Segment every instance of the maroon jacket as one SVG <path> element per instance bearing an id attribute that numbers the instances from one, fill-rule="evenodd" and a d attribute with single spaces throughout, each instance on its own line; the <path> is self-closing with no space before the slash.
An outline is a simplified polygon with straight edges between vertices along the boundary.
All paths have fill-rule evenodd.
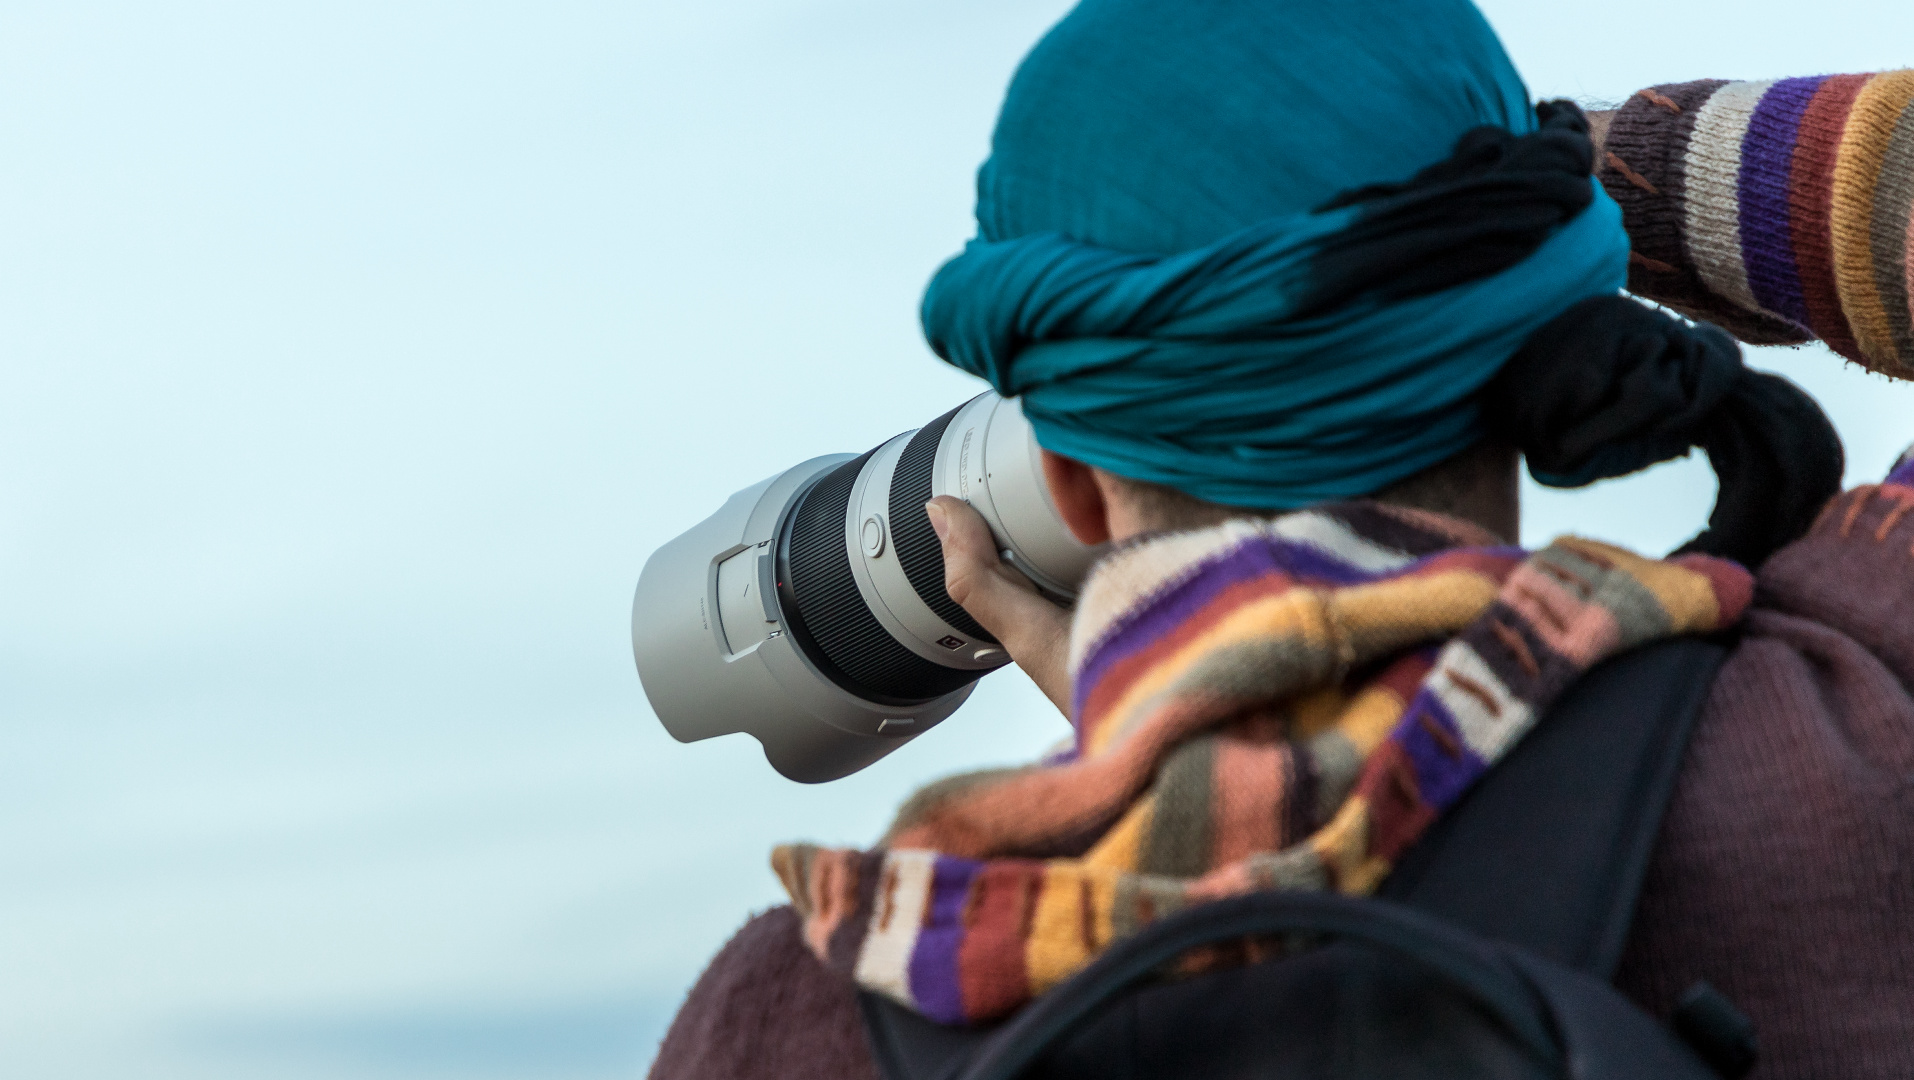
<path id="1" fill-rule="evenodd" d="M 1679 993 L 1701 978 L 1722 990 L 1756 1021 L 1762 1055 L 1754 1080 L 1906 1080 L 1914 1075 L 1914 698 L 1914 487 L 1864 487 L 1835 499 L 1809 536 L 1776 554 L 1759 573 L 1756 601 L 1698 724 L 1647 880 L 1617 985 L 1650 1011 L 1665 1016 Z M 794 911 L 780 906 L 753 918 L 719 953 L 692 990 L 664 1040 L 650 1075 L 659 1080 L 869 1080 L 875 1077 L 850 985 L 824 970 L 803 947 Z"/>

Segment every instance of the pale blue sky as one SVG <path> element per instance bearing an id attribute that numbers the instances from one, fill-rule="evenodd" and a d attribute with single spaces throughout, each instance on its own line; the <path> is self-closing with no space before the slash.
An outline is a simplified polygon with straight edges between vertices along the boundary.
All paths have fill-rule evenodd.
<path id="1" fill-rule="evenodd" d="M 1066 6 L 1053 0 L 748 0 L 732 4 L 62 2 L 0 7 L 0 783 L 0 1072 L 21 1080 L 458 1077 L 563 1080 L 635 1075 L 699 964 L 748 911 L 776 900 L 764 853 L 779 839 L 863 842 L 911 786 L 951 769 L 1030 756 L 1063 726 L 1019 675 L 993 675 L 958 717 L 870 771 L 826 788 L 789 785 L 740 737 L 681 748 L 647 713 L 624 639 L 629 593 L 645 554 L 744 484 L 821 451 L 859 451 L 960 401 L 975 387 L 928 357 L 914 323 L 922 282 L 969 234 L 970 183 L 1015 59 Z M 1651 81 L 1880 69 L 1914 62 L 1914 11 L 1901 2 L 1610 3 L 1571 19 L 1556 5 L 1499 0 L 1487 7 L 1536 94 L 1618 98 Z M 1691 462 L 1588 493 L 1536 499 L 1525 526 L 1530 541 L 1570 528 L 1654 549 L 1676 543 L 1705 519 L 1711 480 Z M 1847 437 L 1856 478 L 1876 477 L 1914 433 L 1914 389 L 1860 374 L 1817 347 L 1756 356 L 1819 393 Z"/>

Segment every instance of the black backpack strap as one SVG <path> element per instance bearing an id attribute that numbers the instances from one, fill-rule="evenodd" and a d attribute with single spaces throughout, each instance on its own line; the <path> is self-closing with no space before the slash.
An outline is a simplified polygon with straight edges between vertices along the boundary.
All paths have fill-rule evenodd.
<path id="1" fill-rule="evenodd" d="M 866 1036 L 881 1079 L 886 1080 L 953 1080 L 1003 1024 L 999 1023 L 963 1027 L 938 1024 L 896 1002 L 866 990 L 858 990 L 858 1002 Z"/>
<path id="2" fill-rule="evenodd" d="M 1499 938 L 1607 981 L 1619 962 L 1648 865 L 1690 736 L 1727 650 L 1719 642 L 1677 637 L 1614 658 L 1589 671 L 1549 710 L 1544 719 L 1405 855 L 1379 893 L 1493 939 Z"/>
<path id="3" fill-rule="evenodd" d="M 1150 925 L 1107 952 L 1063 985 L 1034 1001 L 996 1034 L 961 1073 L 962 1080 L 1013 1080 L 1126 990 L 1160 976 L 1167 965 L 1197 947 L 1259 936 L 1318 935 L 1370 944 L 1424 965 L 1494 1018 L 1522 1048 L 1539 1061 L 1555 1060 L 1562 1051 L 1543 1018 L 1534 989 L 1500 954 L 1473 935 L 1410 908 L 1316 892 L 1261 892 L 1230 898 L 1176 913 Z"/>

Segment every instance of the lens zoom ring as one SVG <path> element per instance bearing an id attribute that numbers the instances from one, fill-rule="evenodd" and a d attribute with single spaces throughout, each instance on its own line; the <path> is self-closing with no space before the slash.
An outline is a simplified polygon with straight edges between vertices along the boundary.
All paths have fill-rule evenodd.
<path id="1" fill-rule="evenodd" d="M 814 662 L 844 688 L 867 699 L 891 705 L 929 701 L 964 686 L 982 673 L 944 667 L 922 658 L 894 639 L 870 611 L 853 576 L 846 539 L 845 521 L 852 487 L 872 453 L 867 453 L 835 469 L 805 493 L 787 528 L 782 582 L 790 594 L 784 608 L 785 620 Z"/>
<path id="2" fill-rule="evenodd" d="M 907 445 L 895 469 L 889 495 L 890 529 L 893 548 L 907 579 L 920 599 L 940 618 L 964 635 L 995 645 L 999 643 L 950 597 L 945 588 L 945 566 L 939 541 L 923 507 L 932 496 L 935 459 L 941 439 L 953 417 L 964 406 L 959 406 L 922 428 Z"/>

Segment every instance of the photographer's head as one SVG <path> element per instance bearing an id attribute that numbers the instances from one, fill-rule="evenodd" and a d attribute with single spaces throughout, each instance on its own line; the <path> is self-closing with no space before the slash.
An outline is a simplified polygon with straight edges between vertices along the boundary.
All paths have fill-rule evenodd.
<path id="1" fill-rule="evenodd" d="M 1532 332 L 1575 302 L 1620 290 L 1629 251 L 1615 205 L 1588 183 L 1591 156 L 1581 115 L 1570 107 L 1539 116 L 1491 30 L 1466 0 L 1280 5 L 1240 0 L 1191 8 L 1171 0 L 1096 0 L 1080 5 L 1033 50 L 1012 82 L 979 184 L 978 239 L 939 272 L 924 298 L 925 333 L 939 354 L 1020 400 L 1044 447 L 1126 478 L 1167 486 L 1209 503 L 1276 510 L 1372 494 L 1456 455 L 1486 436 L 1477 393 Z"/>
<path id="2" fill-rule="evenodd" d="M 1782 491 L 1798 499 L 1764 497 L 1759 521 L 1715 520 L 1696 546 L 1756 563 L 1800 528 L 1840 476 L 1833 430 L 1800 392 L 1744 370 L 1732 339 L 1645 309 L 1621 296 L 1630 249 L 1617 206 L 1589 176 L 1594 159 L 1584 116 L 1565 101 L 1535 107 L 1494 34 L 1468 0 L 1272 4 L 1258 0 L 1085 0 L 1030 53 L 1011 84 L 978 186 L 978 236 L 930 282 L 921 312 L 928 341 L 939 355 L 1020 401 L 1043 448 L 1093 471 L 1052 489 L 1061 503 L 1102 504 L 1115 523 L 1194 524 L 1238 509 L 1265 512 L 1381 494 L 1466 516 L 1512 540 L 1515 514 L 1508 452 L 1473 449 L 1489 441 L 1519 448 L 1541 482 L 1574 487 L 1706 447 L 1723 477 L 1722 509 L 1754 505 L 1740 493 Z"/>

